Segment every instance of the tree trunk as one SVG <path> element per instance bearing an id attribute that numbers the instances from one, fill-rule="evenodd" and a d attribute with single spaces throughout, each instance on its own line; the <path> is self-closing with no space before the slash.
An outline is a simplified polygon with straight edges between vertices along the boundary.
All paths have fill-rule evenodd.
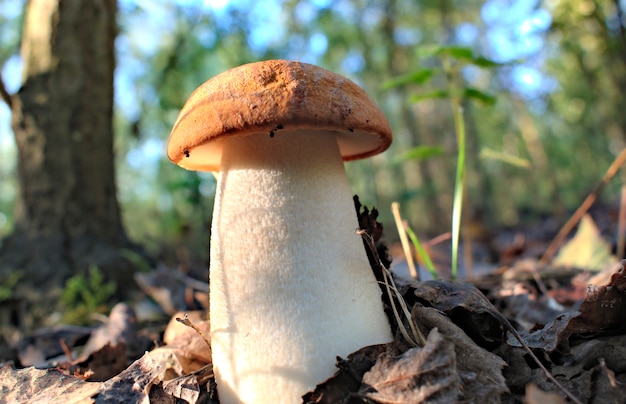
<path id="1" fill-rule="evenodd" d="M 22 85 L 18 93 L 11 96 L 12 124 L 17 145 L 19 190 L 16 206 L 15 232 L 3 242 L 0 252 L 0 280 L 11 271 L 21 271 L 23 285 L 29 290 L 61 286 L 68 277 L 94 264 L 110 279 L 117 280 L 119 285 L 132 285 L 132 272 L 129 261 L 122 257 L 124 248 L 131 248 L 122 226 L 115 185 L 113 142 L 113 108 L 114 42 L 116 34 L 116 0 L 31 0 L 26 7 L 21 50 L 24 65 Z"/>

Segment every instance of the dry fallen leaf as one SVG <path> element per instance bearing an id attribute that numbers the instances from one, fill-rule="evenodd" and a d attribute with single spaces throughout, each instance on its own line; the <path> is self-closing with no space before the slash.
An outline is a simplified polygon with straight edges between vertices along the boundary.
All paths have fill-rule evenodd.
<path id="1" fill-rule="evenodd" d="M 73 347 L 78 345 L 82 345 L 94 329 L 89 327 L 67 326 L 58 326 L 42 328 L 23 338 L 18 345 L 18 356 L 22 366 L 28 366 L 47 367 L 54 366 L 48 362 L 52 358 L 65 355 L 62 340 L 68 347 Z"/>
<path id="2" fill-rule="evenodd" d="M 499 343 L 503 338 L 507 321 L 478 289 L 472 285 L 465 283 L 436 280 L 423 282 L 414 285 L 414 295 L 426 305 L 441 311 L 451 318 L 453 322 L 463 329 L 467 335 L 482 346 L 488 346 Z"/>
<path id="3" fill-rule="evenodd" d="M 124 303 L 118 303 L 112 309 L 106 322 L 94 331 L 85 345 L 82 355 L 87 356 L 107 345 L 116 345 L 123 343 L 129 351 L 129 356 L 133 356 L 139 348 L 140 344 L 137 334 L 137 319 L 134 310 L 128 305 Z"/>
<path id="4" fill-rule="evenodd" d="M 370 370 L 380 355 L 390 349 L 392 344 L 367 346 L 354 353 L 350 354 L 346 360 L 338 357 L 336 365 L 339 370 L 334 375 L 324 382 L 316 386 L 315 390 L 304 395 L 302 400 L 306 404 L 331 404 L 344 402 L 359 390 L 363 376 L 366 372 Z"/>
<path id="5" fill-rule="evenodd" d="M 529 383 L 526 387 L 525 403 L 530 404 L 565 404 L 565 400 L 555 393 L 545 392 L 538 387 L 534 383 Z"/>
<path id="6" fill-rule="evenodd" d="M 31 367 L 17 370 L 8 365 L 0 368 L 0 403 L 27 403 L 42 402 L 54 404 L 67 404 L 90 403 L 94 401 L 90 398 L 101 388 L 101 383 L 93 382 L 86 382 L 81 378 L 67 375 L 56 369 L 39 370 Z"/>
<path id="7" fill-rule="evenodd" d="M 576 233 L 574 237 L 562 247 L 559 253 L 553 262 L 554 265 L 584 269 L 594 271 L 600 271 L 614 264 L 618 260 L 611 253 L 611 247 L 609 243 L 602 238 L 601 233 L 590 215 L 586 214 L 581 220 Z"/>
<path id="8" fill-rule="evenodd" d="M 363 386 L 360 393 L 375 403 L 385 404 L 398 403 L 449 403 L 457 401 L 460 391 L 460 385 L 456 367 L 456 358 L 453 344 L 439 333 L 435 327 L 428 335 L 425 346 L 421 348 L 412 348 L 397 356 L 381 355 L 372 369 L 363 376 Z"/>
<path id="9" fill-rule="evenodd" d="M 199 332 L 193 328 L 186 325 L 176 319 L 186 318 L 206 336 L 210 335 L 210 322 L 205 319 L 206 313 L 202 311 L 193 311 L 191 312 L 181 312 L 174 315 L 170 321 L 164 333 L 164 341 L 167 348 L 172 350 L 181 364 L 184 373 L 190 373 L 199 369 L 211 363 L 211 351 L 210 347 Z"/>
<path id="10" fill-rule="evenodd" d="M 126 347 L 124 343 L 119 343 L 116 345 L 106 345 L 86 357 L 84 356 L 70 363 L 65 363 L 62 366 L 75 374 L 83 375 L 88 381 L 105 381 L 116 375 L 125 369 L 129 362 L 129 358 L 126 353 Z"/>
<path id="11" fill-rule="evenodd" d="M 155 270 L 147 273 L 137 272 L 134 276 L 135 280 L 140 288 L 148 295 L 156 301 L 165 313 L 172 315 L 179 311 L 190 310 L 207 309 L 208 297 L 208 283 L 205 281 L 199 281 L 184 274 L 177 270 L 171 269 L 164 267 L 160 267 Z"/>
<path id="12" fill-rule="evenodd" d="M 499 403 L 503 394 L 509 392 L 502 371 L 507 365 L 503 359 L 479 346 L 446 316 L 438 310 L 416 304 L 413 309 L 412 314 L 415 321 L 425 329 L 438 329 L 439 333 L 452 343 L 456 356 L 456 370 L 460 381 L 462 396 L 462 401 L 488 403 Z"/>
<path id="13" fill-rule="evenodd" d="M 531 333 L 520 332 L 525 343 L 532 348 L 540 348 L 548 352 L 553 352 L 561 345 L 569 341 L 571 335 L 591 336 L 621 334 L 626 333 L 626 272 L 622 267 L 612 276 L 609 284 L 601 287 L 589 286 L 587 295 L 577 311 L 568 312 L 558 316 L 544 327 Z M 519 342 L 509 335 L 507 342 L 513 346 L 520 346 Z"/>

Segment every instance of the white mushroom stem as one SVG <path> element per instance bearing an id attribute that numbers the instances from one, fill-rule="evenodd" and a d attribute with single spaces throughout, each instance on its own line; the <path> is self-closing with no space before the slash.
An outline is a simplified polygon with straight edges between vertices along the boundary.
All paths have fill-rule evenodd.
<path id="1" fill-rule="evenodd" d="M 263 134 L 225 139 L 213 217 L 210 268 L 210 314 L 213 361 L 221 403 L 300 403 L 301 396 L 335 373 L 336 356 L 343 357 L 367 345 L 389 342 L 392 338 L 388 321 L 383 311 L 380 289 L 371 271 L 361 239 L 355 232 L 358 225 L 351 192 L 335 138 L 336 132 L 282 131 L 273 137 Z"/>

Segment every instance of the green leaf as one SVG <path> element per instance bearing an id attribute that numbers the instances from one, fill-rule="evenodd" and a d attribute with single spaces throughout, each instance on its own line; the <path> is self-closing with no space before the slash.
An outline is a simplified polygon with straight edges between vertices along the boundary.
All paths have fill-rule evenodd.
<path id="1" fill-rule="evenodd" d="M 450 94 L 448 91 L 444 90 L 435 90 L 430 92 L 419 94 L 413 95 L 408 99 L 412 102 L 420 102 L 424 100 L 433 99 L 439 99 L 450 98 Z"/>
<path id="2" fill-rule="evenodd" d="M 467 47 L 459 46 L 449 46 L 429 45 L 418 47 L 416 53 L 418 58 L 422 59 L 430 57 L 445 55 L 461 60 L 471 61 L 474 59 L 474 55 L 472 49 Z"/>
<path id="3" fill-rule="evenodd" d="M 484 104 L 489 106 L 495 104 L 497 98 L 480 90 L 473 88 L 465 88 L 463 96 L 469 99 L 473 99 L 479 101 Z"/>
<path id="4" fill-rule="evenodd" d="M 393 78 L 384 82 L 381 86 L 382 90 L 386 90 L 408 84 L 423 84 L 427 82 L 432 77 L 433 73 L 433 69 L 421 69 L 414 72 L 408 74 Z"/>
<path id="5" fill-rule="evenodd" d="M 396 157 L 393 161 L 396 163 L 403 162 L 411 160 L 423 160 L 437 156 L 442 155 L 444 152 L 443 147 L 439 146 L 428 146 L 424 145 L 422 146 L 417 146 L 408 150 Z"/>
<path id="6" fill-rule="evenodd" d="M 411 228 L 407 226 L 405 230 L 415 249 L 419 257 L 422 261 L 433 278 L 434 280 L 439 278 L 435 267 L 428 253 L 419 240 L 419 239 L 415 233 Z"/>
<path id="7" fill-rule="evenodd" d="M 472 58 L 472 64 L 479 67 L 484 68 L 490 68 L 503 66 L 506 64 L 496 62 L 494 61 L 481 56 L 477 57 Z"/>
<path id="8" fill-rule="evenodd" d="M 445 49 L 445 47 L 438 45 L 425 45 L 417 47 L 416 54 L 416 56 L 420 59 L 424 59 L 426 58 L 440 55 Z"/>
<path id="9" fill-rule="evenodd" d="M 500 63 L 484 57 L 482 56 L 475 56 L 473 51 L 471 48 L 462 46 L 449 46 L 427 45 L 425 46 L 418 47 L 416 54 L 419 59 L 424 59 L 429 57 L 442 56 L 442 55 L 449 56 L 463 62 L 482 68 L 491 68 L 504 66 L 510 63 Z"/>
<path id="10" fill-rule="evenodd" d="M 488 159 L 497 160 L 516 167 L 527 169 L 531 169 L 532 165 L 529 160 L 516 156 L 511 155 L 488 148 L 483 148 L 480 153 L 480 158 L 484 159 Z"/>
<path id="11" fill-rule="evenodd" d="M 467 47 L 455 46 L 449 46 L 445 49 L 444 53 L 453 57 L 460 60 L 470 61 L 474 61 L 474 55 L 472 49 Z"/>

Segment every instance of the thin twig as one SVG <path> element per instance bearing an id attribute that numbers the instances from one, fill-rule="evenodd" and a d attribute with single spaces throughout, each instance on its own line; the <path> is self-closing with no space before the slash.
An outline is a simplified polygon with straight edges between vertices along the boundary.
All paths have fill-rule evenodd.
<path id="1" fill-rule="evenodd" d="M 533 360 L 540 368 L 544 373 L 548 379 L 552 381 L 568 398 L 577 404 L 582 404 L 582 402 L 577 398 L 562 385 L 550 372 L 543 364 L 526 343 L 522 339 L 518 332 L 504 316 L 502 316 L 501 321 L 503 320 L 505 326 L 508 330 L 521 345 L 524 350 L 530 355 Z"/>
<path id="2" fill-rule="evenodd" d="M 183 319 L 177 317 L 176 320 L 181 323 L 193 329 L 202 337 L 204 341 L 210 349 L 211 347 L 210 339 L 206 335 L 201 329 L 188 319 L 188 315 L 186 313 Z"/>
<path id="3" fill-rule="evenodd" d="M 552 258 L 557 250 L 561 245 L 568 234 L 576 225 L 597 199 L 603 189 L 617 173 L 619 168 L 626 162 L 626 148 L 624 148 L 607 170 L 602 180 L 583 202 L 561 229 L 555 238 L 546 250 L 540 261 L 540 265 L 543 266 L 547 264 Z"/>
<path id="4" fill-rule="evenodd" d="M 4 82 L 0 77 L 0 96 L 10 109 L 12 109 L 13 105 L 13 99 L 11 95 L 7 90 L 5 86 Z"/>
<path id="5" fill-rule="evenodd" d="M 359 229 L 356 233 L 362 236 L 373 255 L 383 275 L 385 288 L 389 297 L 396 320 L 402 334 L 408 343 L 413 346 L 424 346 L 426 340 L 418 328 L 413 320 L 407 305 L 397 287 L 391 273 L 382 263 L 376 249 L 372 236 L 365 230 Z M 394 298 L 398 301 L 402 312 L 406 318 L 414 338 L 410 336 L 401 318 L 395 303 Z"/>

